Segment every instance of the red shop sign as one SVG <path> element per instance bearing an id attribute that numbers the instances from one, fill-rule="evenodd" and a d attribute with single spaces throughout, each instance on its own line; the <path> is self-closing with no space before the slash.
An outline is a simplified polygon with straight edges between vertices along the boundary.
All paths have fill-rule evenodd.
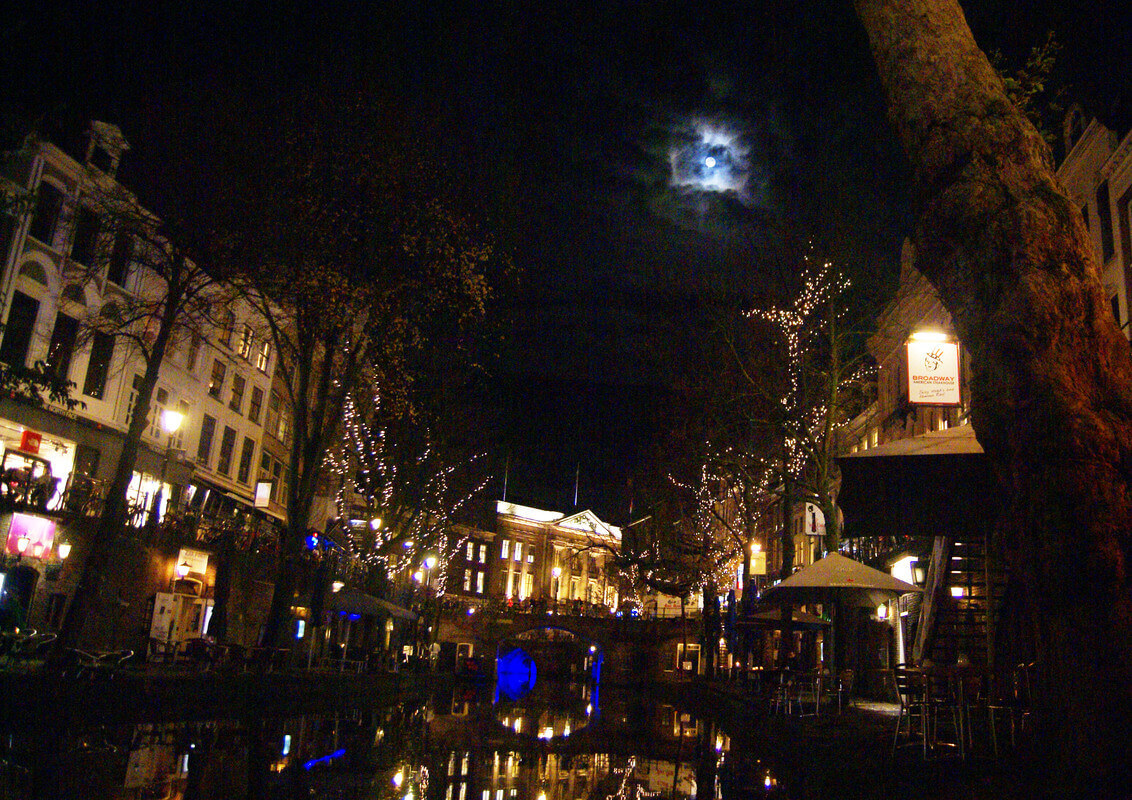
<path id="1" fill-rule="evenodd" d="M 42 438 L 42 434 L 29 430 L 24 430 L 22 433 L 19 449 L 30 454 L 39 454 L 40 446 Z"/>

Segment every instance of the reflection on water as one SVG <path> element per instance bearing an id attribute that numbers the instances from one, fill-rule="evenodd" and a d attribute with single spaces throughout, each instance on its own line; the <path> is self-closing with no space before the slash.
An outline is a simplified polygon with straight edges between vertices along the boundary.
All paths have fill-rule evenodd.
<path id="1" fill-rule="evenodd" d="M 747 754 L 733 752 L 730 737 L 711 720 L 641 695 L 606 691 L 598 703 L 598 683 L 558 684 L 531 680 L 523 692 L 506 691 L 503 671 L 499 685 L 459 684 L 421 705 L 358 710 L 348 714 L 118 726 L 87 726 L 77 731 L 6 731 L 0 767 L 0 798 L 165 798 L 169 800 L 210 800 L 222 798 L 381 798 L 387 800 L 641 800 L 654 797 L 672 800 L 727 800 L 785 796 L 773 772 Z"/>

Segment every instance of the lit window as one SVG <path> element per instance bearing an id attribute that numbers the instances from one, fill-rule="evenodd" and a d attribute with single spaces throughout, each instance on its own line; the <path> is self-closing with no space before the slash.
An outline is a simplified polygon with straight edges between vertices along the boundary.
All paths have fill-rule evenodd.
<path id="1" fill-rule="evenodd" d="M 470 540 L 466 546 L 466 555 L 465 557 L 467 561 L 473 561 L 474 545 Z"/>
<path id="2" fill-rule="evenodd" d="M 516 541 L 514 549 L 514 560 L 519 563 L 522 559 L 522 541 Z"/>
<path id="3" fill-rule="evenodd" d="M 480 544 L 479 547 L 479 559 L 478 559 L 480 563 L 486 563 L 487 547 L 485 544 Z"/>
<path id="4" fill-rule="evenodd" d="M 464 575 L 464 582 L 463 587 L 464 591 L 470 591 L 471 586 L 472 574 L 472 570 L 465 570 Z"/>
<path id="5" fill-rule="evenodd" d="M 267 373 L 270 361 L 271 349 L 271 345 L 269 341 L 265 341 L 260 344 L 256 354 L 256 368 L 262 372 Z"/>
<path id="6" fill-rule="evenodd" d="M 239 355 L 246 359 L 250 356 L 252 347 L 253 337 L 253 332 L 251 327 L 245 324 L 242 333 L 238 349 Z"/>
<path id="7" fill-rule="evenodd" d="M 509 559 L 509 540 L 503 538 L 501 545 L 501 559 Z"/>
<path id="8" fill-rule="evenodd" d="M 484 590 L 484 584 L 485 572 L 481 571 L 477 573 L 476 582 L 476 592 L 479 594 L 483 594 Z"/>

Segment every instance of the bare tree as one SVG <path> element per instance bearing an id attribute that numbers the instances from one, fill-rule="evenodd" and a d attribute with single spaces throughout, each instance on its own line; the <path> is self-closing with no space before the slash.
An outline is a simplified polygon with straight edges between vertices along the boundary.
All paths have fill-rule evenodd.
<path id="1" fill-rule="evenodd" d="M 83 210 L 101 223 L 93 228 L 92 245 L 84 262 L 72 261 L 68 268 L 75 283 L 93 283 L 102 288 L 103 305 L 86 318 L 86 337 L 98 332 L 114 341 L 119 359 L 144 365 L 128 424 L 127 432 L 74 594 L 60 629 L 58 652 L 78 645 L 91 606 L 101 592 L 113 541 L 123 529 L 127 512 L 127 492 L 136 463 L 143 434 L 150 421 L 152 396 L 165 359 L 176 338 L 184 332 L 201 330 L 218 300 L 219 289 L 212 277 L 196 264 L 182 245 L 183 238 L 173 225 L 151 214 L 132 193 L 110 178 L 93 169 L 87 175 L 82 196 Z M 108 266 L 125 287 L 110 288 L 104 273 Z"/>
<path id="2" fill-rule="evenodd" d="M 372 368 L 401 372 L 415 343 L 442 320 L 456 325 L 482 314 L 490 291 L 487 271 L 497 258 L 489 237 L 443 201 L 441 174 L 422 156 L 396 107 L 369 99 L 304 91 L 244 121 L 257 133 L 256 145 L 233 154 L 241 180 L 219 202 L 222 209 L 218 242 L 224 260 L 242 272 L 244 292 L 266 318 L 292 418 L 287 530 L 264 641 L 276 644 L 290 615 L 299 561 L 329 448 L 341 432 L 347 398 L 359 391 Z"/>

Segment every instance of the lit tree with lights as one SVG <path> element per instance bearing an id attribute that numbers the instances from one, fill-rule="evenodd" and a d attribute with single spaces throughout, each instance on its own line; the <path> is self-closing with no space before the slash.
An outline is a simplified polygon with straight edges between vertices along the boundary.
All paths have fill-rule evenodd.
<path id="1" fill-rule="evenodd" d="M 329 467 L 338 480 L 337 502 L 341 518 L 350 516 L 355 497 L 360 498 L 374 522 L 367 531 L 345 530 L 344 544 L 349 560 L 390 579 L 407 562 L 415 564 L 429 555 L 436 557 L 435 574 L 439 595 L 445 592 L 450 557 L 462 547 L 467 539 L 454 533 L 454 523 L 480 499 L 490 479 L 485 452 L 462 450 L 452 438 L 437 436 L 425 410 L 414 407 L 405 397 L 385 398 L 379 385 L 371 383 L 367 391 L 346 398 L 343 439 L 328 455 Z"/>
<path id="2" fill-rule="evenodd" d="M 777 491 L 783 511 L 783 574 L 792 570 L 793 545 L 791 526 L 794 503 L 809 502 L 820 508 L 825 519 L 824 550 L 835 553 L 840 544 L 840 526 L 835 496 L 839 475 L 834 458 L 838 455 L 839 431 L 864 405 L 870 371 L 861 342 L 861 333 L 847 324 L 849 280 L 829 261 L 816 262 L 808 253 L 801 279 L 801 288 L 788 305 L 748 311 L 747 318 L 767 323 L 779 348 L 771 353 L 775 363 L 744 360 L 738 348 L 733 347 L 742 377 L 769 412 L 756 423 L 774 431 L 778 453 Z"/>

